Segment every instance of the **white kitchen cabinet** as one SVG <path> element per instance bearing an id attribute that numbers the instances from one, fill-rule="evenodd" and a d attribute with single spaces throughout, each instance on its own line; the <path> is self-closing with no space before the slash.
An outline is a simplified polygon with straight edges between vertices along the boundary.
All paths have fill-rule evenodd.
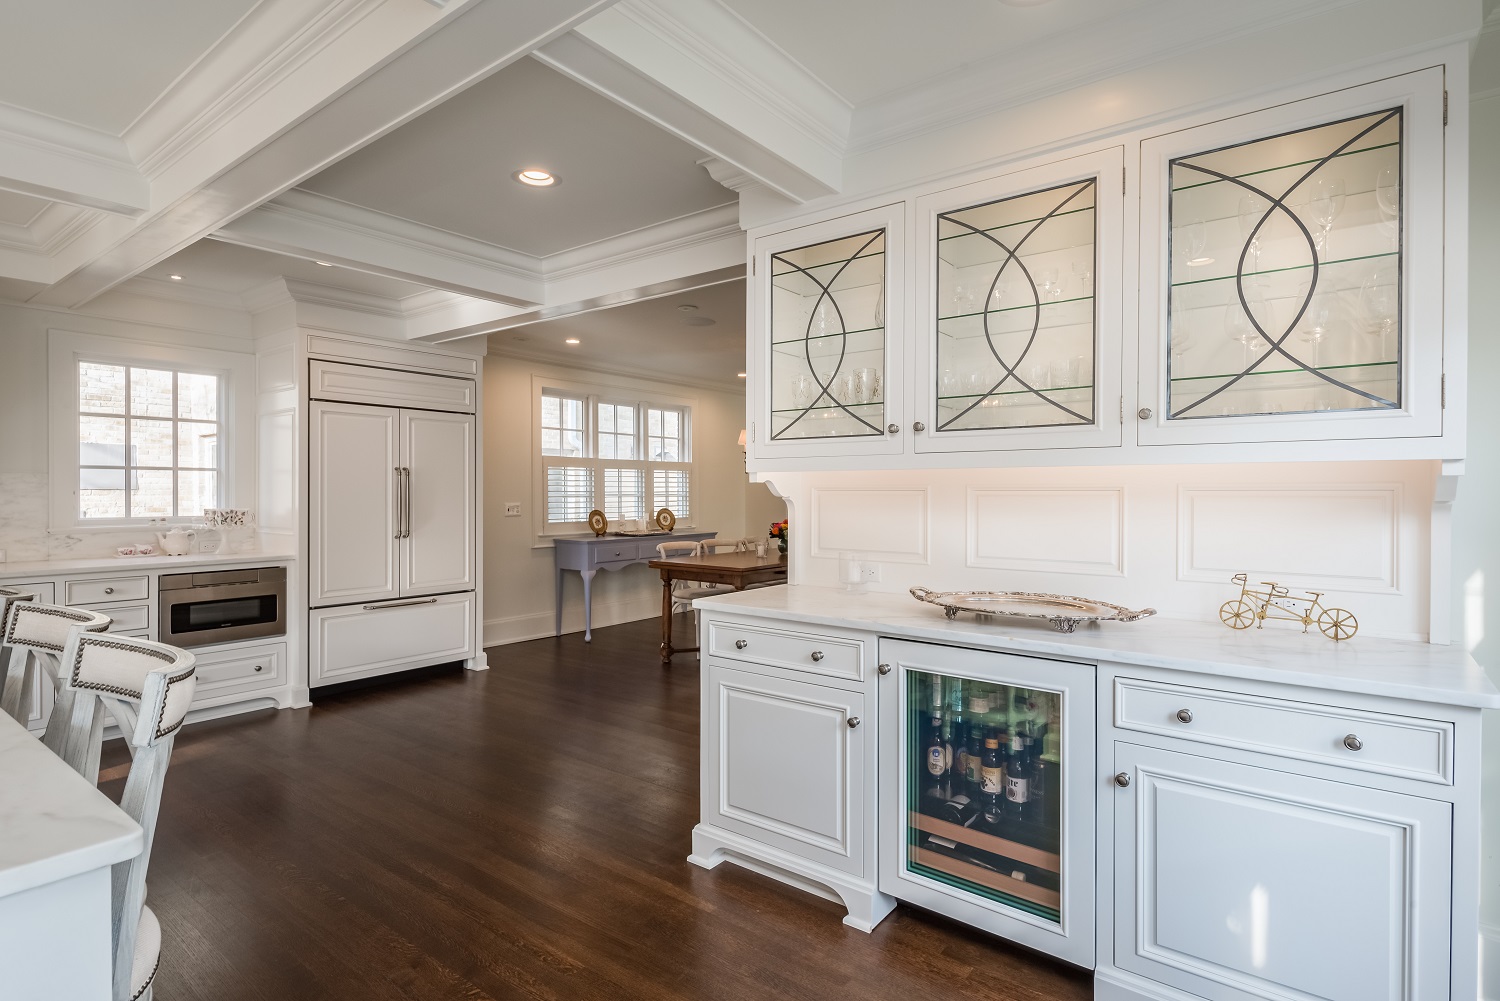
<path id="1" fill-rule="evenodd" d="M 1144 445 L 1434 437 L 1443 432 L 1444 320 L 1444 76 L 1439 67 L 1149 138 L 1141 143 L 1141 283 L 1139 441 Z"/>
<path id="2" fill-rule="evenodd" d="M 311 600 L 314 607 L 387 600 L 415 595 L 467 590 L 474 588 L 475 530 L 475 423 L 472 415 L 409 410 L 344 403 L 315 402 L 312 407 L 310 547 L 313 554 Z"/>
<path id="3" fill-rule="evenodd" d="M 474 591 L 403 599 L 387 602 L 312 609 L 309 616 L 309 681 L 311 687 L 377 676 L 393 672 L 469 659 L 476 655 L 477 600 Z"/>
<path id="4" fill-rule="evenodd" d="M 904 205 L 896 205 L 864 211 L 755 239 L 748 328 L 750 437 L 747 449 L 759 456 L 891 455 L 903 451 L 905 309 L 903 294 L 905 268 Z"/>
<path id="5" fill-rule="evenodd" d="M 1320 998 L 1330 1001 L 1421 1001 L 1449 997 L 1452 805 L 1445 802 L 1292 773 L 1285 765 L 1260 767 L 1120 740 L 1114 744 L 1114 967 L 1211 1001 Z"/>
<path id="6" fill-rule="evenodd" d="M 930 194 L 917 198 L 916 348 L 910 352 L 914 382 L 912 444 L 917 453 L 1002 449 L 1119 446 L 1121 438 L 1121 414 L 1123 148 L 1113 147 Z"/>

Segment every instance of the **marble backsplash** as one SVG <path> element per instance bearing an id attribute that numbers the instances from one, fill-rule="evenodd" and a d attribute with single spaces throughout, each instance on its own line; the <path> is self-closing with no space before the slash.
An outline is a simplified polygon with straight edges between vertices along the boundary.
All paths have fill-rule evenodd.
<path id="1" fill-rule="evenodd" d="M 10 474 L 0 474 L 0 548 L 9 562 L 60 559 L 84 559 L 113 556 L 119 547 L 142 542 L 154 542 L 153 533 L 144 529 L 48 534 L 48 478 L 46 474 Z"/>

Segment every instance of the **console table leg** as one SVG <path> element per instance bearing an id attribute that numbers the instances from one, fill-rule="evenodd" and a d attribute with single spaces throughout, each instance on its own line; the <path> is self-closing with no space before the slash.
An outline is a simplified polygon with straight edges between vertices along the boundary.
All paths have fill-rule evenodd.
<path id="1" fill-rule="evenodd" d="M 560 568 L 555 568 L 555 636 L 560 637 L 562 632 L 564 578 L 564 571 Z"/>
<path id="2" fill-rule="evenodd" d="M 585 642 L 591 642 L 591 582 L 597 571 L 593 570 L 580 571 L 583 579 L 585 611 Z"/>

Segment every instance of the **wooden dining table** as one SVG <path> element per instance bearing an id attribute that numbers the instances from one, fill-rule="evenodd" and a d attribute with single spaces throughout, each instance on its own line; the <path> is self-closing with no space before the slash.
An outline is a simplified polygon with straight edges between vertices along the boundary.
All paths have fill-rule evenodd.
<path id="1" fill-rule="evenodd" d="M 751 585 L 763 583 L 785 583 L 787 575 L 787 557 L 777 552 L 762 558 L 753 552 L 724 552 L 694 556 L 652 559 L 647 565 L 660 571 L 663 588 L 661 657 L 663 666 L 669 666 L 673 653 L 698 651 L 700 646 L 674 647 L 672 641 L 672 586 L 674 581 L 685 580 L 731 585 L 735 590 L 743 590 Z"/>

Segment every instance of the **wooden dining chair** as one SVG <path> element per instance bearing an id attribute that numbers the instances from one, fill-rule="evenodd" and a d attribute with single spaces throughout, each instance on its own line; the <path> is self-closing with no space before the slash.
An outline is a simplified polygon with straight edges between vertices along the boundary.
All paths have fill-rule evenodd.
<path id="1" fill-rule="evenodd" d="M 701 544 L 696 541 L 667 541 L 656 544 L 656 548 L 660 559 L 669 559 L 680 556 L 695 556 L 701 553 Z M 672 610 L 674 614 L 679 611 L 691 607 L 692 600 L 699 595 L 694 581 L 675 581 L 672 588 Z"/>
<path id="2" fill-rule="evenodd" d="M 166 771 L 175 737 L 192 701 L 196 684 L 194 655 L 180 649 L 151 641 L 74 629 L 62 654 L 64 690 L 72 695 L 63 759 L 87 776 L 89 747 L 106 711 L 117 723 L 132 757 L 120 806 L 144 831 L 144 847 L 137 857 L 115 865 L 112 871 L 113 1001 L 150 1001 L 152 982 L 159 966 L 162 933 L 156 915 L 145 905 L 147 872 Z M 97 772 L 97 757 L 91 764 Z"/>
<path id="3" fill-rule="evenodd" d="M 25 725 L 33 709 L 31 702 L 39 667 L 45 674 L 45 679 L 54 689 L 54 712 L 72 699 L 59 688 L 59 659 L 73 629 L 103 633 L 112 623 L 110 616 L 84 609 L 40 603 L 33 601 L 8 602 L 3 620 L 0 624 L 0 646 L 6 649 L 3 690 L 0 694 L 0 710 Z M 56 751 L 60 734 L 52 733 L 43 738 L 48 747 Z"/>

